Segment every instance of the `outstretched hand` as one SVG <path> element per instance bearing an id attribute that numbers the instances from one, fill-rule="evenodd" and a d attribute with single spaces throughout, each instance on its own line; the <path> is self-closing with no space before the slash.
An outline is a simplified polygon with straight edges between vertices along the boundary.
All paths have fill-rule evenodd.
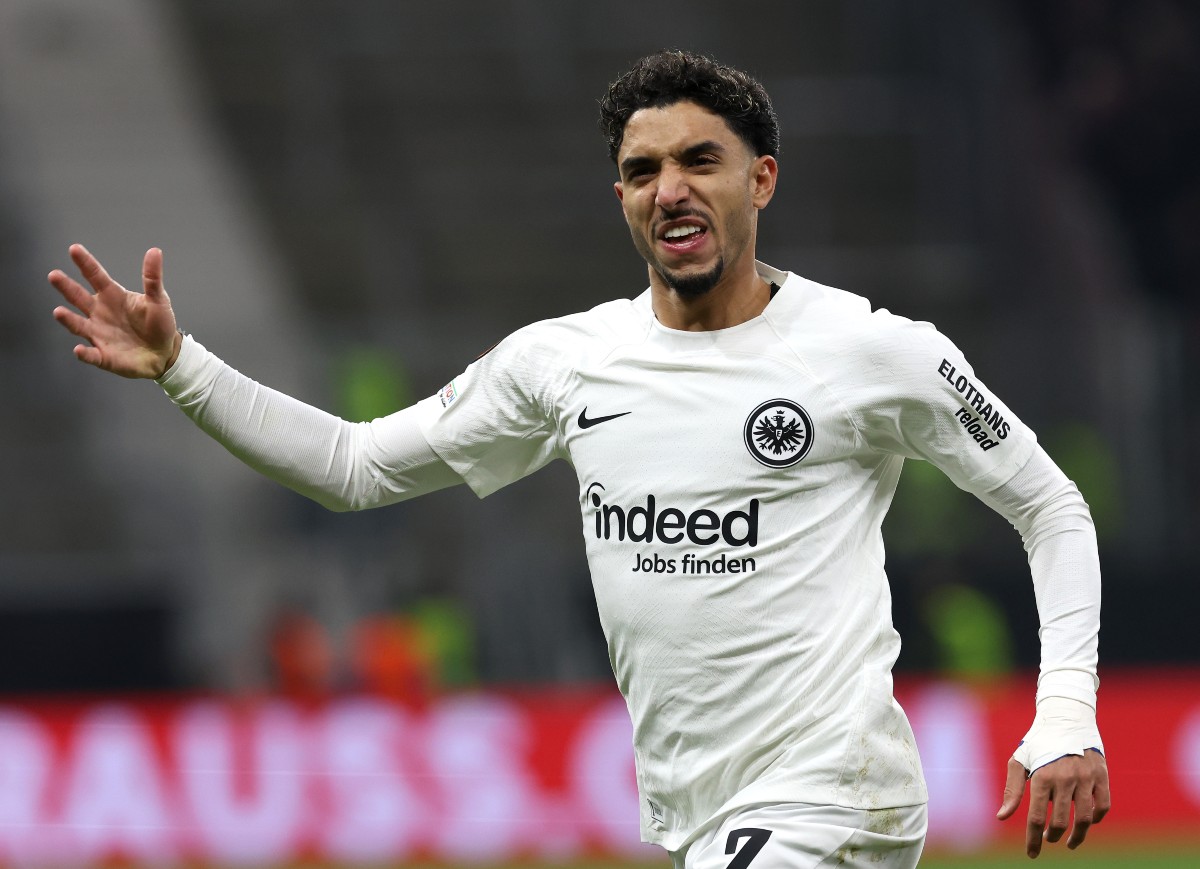
<path id="1" fill-rule="evenodd" d="M 152 248 L 146 252 L 143 264 L 143 293 L 130 292 L 112 279 L 97 259 L 83 245 L 75 244 L 69 248 L 70 257 L 94 292 L 88 290 L 61 270 L 55 269 L 48 274 L 48 281 L 76 311 L 64 306 L 55 307 L 52 315 L 67 330 L 85 341 L 74 348 L 75 356 L 81 361 L 128 378 L 157 378 L 165 373 L 178 356 L 181 340 L 168 296 L 163 287 L 163 255 L 160 249 Z"/>
<path id="2" fill-rule="evenodd" d="M 1100 822 L 1109 810 L 1111 802 L 1106 761 L 1098 751 L 1088 749 L 1082 756 L 1068 755 L 1036 769 L 1028 779 L 1030 799 L 1026 828 L 1026 854 L 1035 859 L 1040 852 L 1043 840 L 1056 844 L 1070 828 L 1066 846 L 1072 850 L 1082 844 L 1091 825 Z M 1000 820 L 1006 820 L 1016 813 L 1026 789 L 1027 770 L 1014 758 L 1009 760 L 1002 805 L 997 815 Z"/>

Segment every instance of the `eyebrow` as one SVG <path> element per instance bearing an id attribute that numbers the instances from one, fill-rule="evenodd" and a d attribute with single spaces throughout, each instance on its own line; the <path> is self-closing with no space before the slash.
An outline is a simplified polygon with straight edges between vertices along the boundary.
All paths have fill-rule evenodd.
<path id="1" fill-rule="evenodd" d="M 685 162 L 705 152 L 714 152 L 723 154 L 726 149 L 720 142 L 713 140 L 705 140 L 705 141 L 689 146 L 679 153 L 680 159 Z M 636 170 L 655 165 L 658 161 L 652 157 L 634 155 L 627 158 L 620 163 L 621 176 L 626 177 Z"/>

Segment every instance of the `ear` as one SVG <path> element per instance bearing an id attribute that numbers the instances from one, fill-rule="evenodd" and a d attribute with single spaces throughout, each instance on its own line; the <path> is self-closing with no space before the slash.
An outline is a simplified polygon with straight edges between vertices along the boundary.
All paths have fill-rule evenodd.
<path id="1" fill-rule="evenodd" d="M 760 209 L 764 208 L 772 198 L 775 191 L 778 173 L 778 165 L 775 157 L 764 155 L 755 159 L 751 167 L 751 194 L 754 207 Z"/>
<path id="2" fill-rule="evenodd" d="M 614 183 L 614 191 L 619 201 L 623 204 L 623 187 L 622 183 L 618 181 Z"/>

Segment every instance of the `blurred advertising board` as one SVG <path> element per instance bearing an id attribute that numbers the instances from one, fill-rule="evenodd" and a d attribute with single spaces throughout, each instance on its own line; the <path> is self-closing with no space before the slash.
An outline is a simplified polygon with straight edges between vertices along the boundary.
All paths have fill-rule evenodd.
<path id="1" fill-rule="evenodd" d="M 426 859 L 464 862 L 527 859 L 558 863 L 585 856 L 627 861 L 662 854 L 638 842 L 630 726 L 621 698 L 607 687 L 484 692 L 442 697 L 416 707 L 365 696 L 336 697 L 316 703 L 210 697 L 27 700 L 0 701 L 0 865 L 40 866 L 183 862 L 228 865 L 278 865 L 301 861 L 358 863 Z M 970 850 L 1021 841 L 1023 821 L 996 822 L 1007 755 L 1028 726 L 1033 707 L 1030 679 L 976 686 L 925 680 L 903 680 L 896 688 L 918 735 L 931 793 L 930 847 Z M 1133 840 L 1161 833 L 1185 836 L 1200 829 L 1200 670 L 1148 671 L 1106 674 L 1101 691 L 1101 722 L 1116 795 L 1114 813 L 1091 835 Z"/>

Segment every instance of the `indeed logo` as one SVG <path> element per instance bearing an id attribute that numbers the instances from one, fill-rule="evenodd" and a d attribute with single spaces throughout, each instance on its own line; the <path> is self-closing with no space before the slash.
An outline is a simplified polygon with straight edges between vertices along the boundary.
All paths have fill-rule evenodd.
<path id="1" fill-rule="evenodd" d="M 686 539 L 694 544 L 705 545 L 721 541 L 730 546 L 757 546 L 758 531 L 759 499 L 751 499 L 746 510 L 732 510 L 724 514 L 708 509 L 698 509 L 687 513 L 675 507 L 660 507 L 654 495 L 647 495 L 645 504 L 627 507 L 604 503 L 601 493 L 605 490 L 602 484 L 592 482 L 585 492 L 585 503 L 589 501 L 594 509 L 594 528 L 597 539 L 644 542 L 679 543 Z"/>

